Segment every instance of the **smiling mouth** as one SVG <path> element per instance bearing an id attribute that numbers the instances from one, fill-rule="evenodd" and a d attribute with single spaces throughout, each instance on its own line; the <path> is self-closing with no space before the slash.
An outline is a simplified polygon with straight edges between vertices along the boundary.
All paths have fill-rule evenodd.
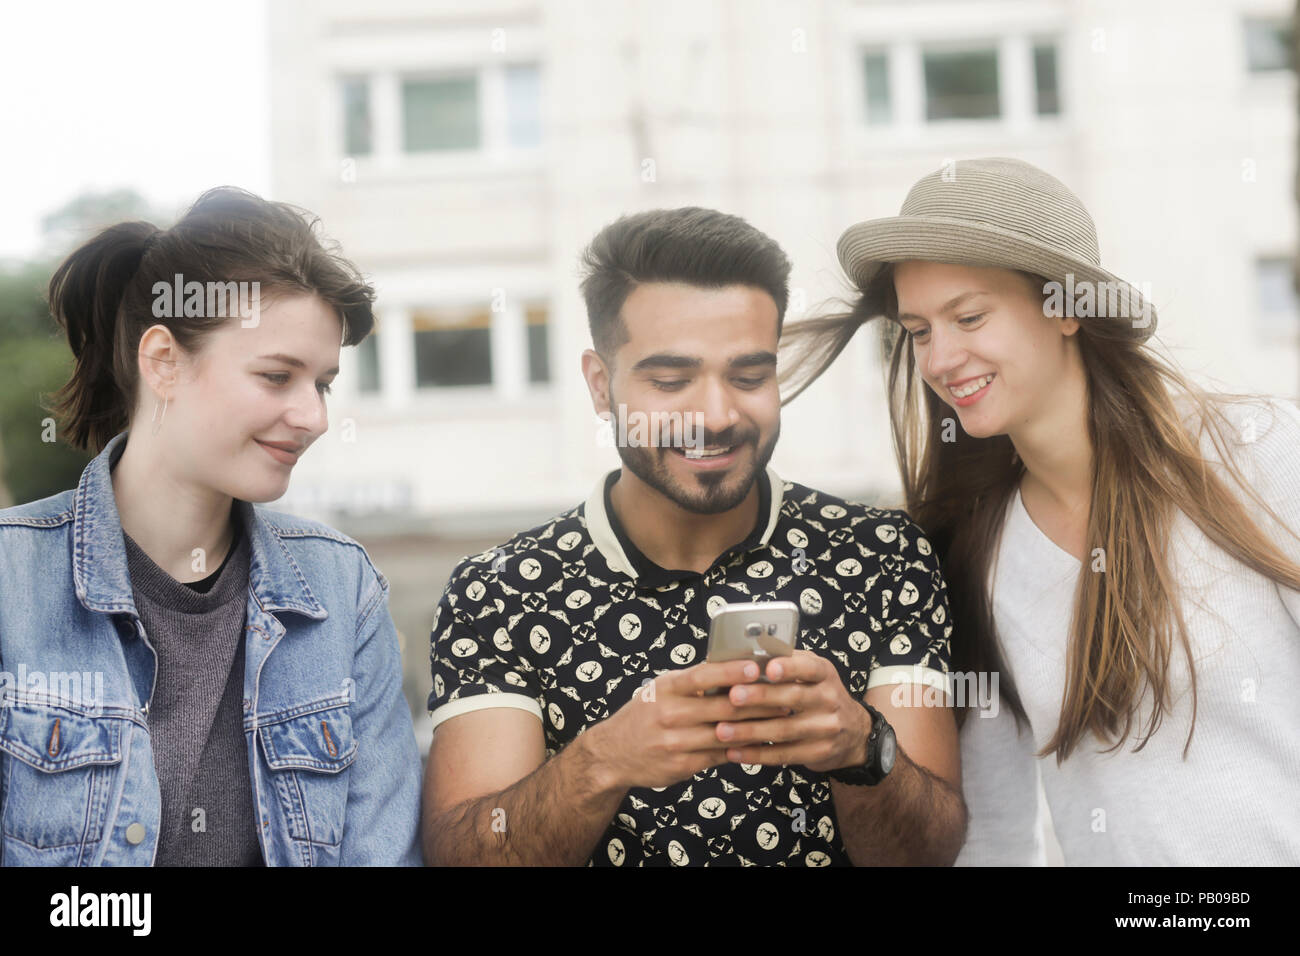
<path id="1" fill-rule="evenodd" d="M 301 455 L 301 449 L 297 452 L 292 452 L 271 444 L 255 440 L 260 445 L 270 453 L 275 459 L 283 464 L 295 464 Z"/>
<path id="2" fill-rule="evenodd" d="M 959 399 L 971 397 L 982 390 L 990 384 L 996 376 L 996 373 L 992 373 L 972 381 L 965 383 L 958 387 L 949 386 L 948 389 L 953 396 Z"/>
<path id="3" fill-rule="evenodd" d="M 674 452 L 686 458 L 694 460 L 701 460 L 725 456 L 735 449 L 738 445 L 716 446 L 708 448 L 671 448 Z"/>
<path id="4" fill-rule="evenodd" d="M 728 472 L 737 465 L 741 451 L 750 442 L 742 441 L 724 446 L 718 445 L 699 447 L 689 447 L 669 446 L 665 449 L 679 459 L 691 470 L 697 472 Z"/>

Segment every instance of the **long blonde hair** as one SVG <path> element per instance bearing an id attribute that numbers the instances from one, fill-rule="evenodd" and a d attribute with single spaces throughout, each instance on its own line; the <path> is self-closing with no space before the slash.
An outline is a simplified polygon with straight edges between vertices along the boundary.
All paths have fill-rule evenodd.
<path id="1" fill-rule="evenodd" d="M 1105 573 L 1081 573 L 1076 587 L 1065 687 L 1057 729 L 1039 755 L 1065 760 L 1089 731 L 1116 750 L 1135 732 L 1142 750 L 1172 705 L 1168 671 L 1176 641 L 1186 655 L 1192 693 L 1192 722 L 1183 753 L 1189 749 L 1196 719 L 1196 676 L 1187 631 L 1168 559 L 1171 525 L 1180 510 L 1214 543 L 1249 568 L 1288 588 L 1300 589 L 1300 570 L 1251 519 L 1243 503 L 1201 455 L 1200 439 L 1208 433 L 1233 481 L 1280 525 L 1280 519 L 1248 484 L 1230 452 L 1227 436 L 1235 430 L 1222 412 L 1222 403 L 1253 398 L 1202 391 L 1150 348 L 1106 322 L 1083 322 L 1076 333 L 1087 381 L 1087 422 L 1093 451 L 1091 507 L 1087 526 L 1087 550 L 1104 549 Z M 779 380 L 795 387 L 782 403 L 792 401 L 830 366 L 863 324 L 884 316 L 878 330 L 886 367 L 892 434 L 908 512 L 929 537 L 941 559 L 954 621 L 953 666 L 957 671 L 999 672 L 1002 697 L 1020 722 L 1028 718 L 1000 657 L 987 583 L 1007 509 L 1025 471 L 1007 434 L 975 439 L 956 428 L 956 440 L 940 440 L 944 419 L 951 411 L 916 372 L 908 337 L 898 322 L 892 266 L 886 266 L 843 312 L 803 321 L 786 328 L 781 347 L 793 353 Z M 1191 404 L 1199 435 L 1185 426 L 1177 405 L 1180 395 Z M 1147 687 L 1152 691 L 1152 710 L 1144 724 L 1138 707 Z M 1041 290 L 1046 279 L 1022 273 Z"/>

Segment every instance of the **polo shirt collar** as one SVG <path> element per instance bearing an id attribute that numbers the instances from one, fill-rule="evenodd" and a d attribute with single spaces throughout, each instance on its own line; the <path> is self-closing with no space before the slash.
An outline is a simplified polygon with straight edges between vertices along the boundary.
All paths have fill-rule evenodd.
<path id="1" fill-rule="evenodd" d="M 606 506 L 608 488 L 620 473 L 620 468 L 605 474 L 596 484 L 584 505 L 585 519 L 593 542 L 612 570 L 653 585 L 679 579 L 694 572 L 665 570 L 660 568 L 639 552 L 618 526 L 617 520 Z M 728 549 L 727 553 L 752 550 L 767 545 L 778 521 L 783 500 L 784 482 L 772 467 L 767 467 L 760 486 L 760 512 L 754 530 L 746 540 Z M 761 508 L 765 502 L 766 512 Z"/>

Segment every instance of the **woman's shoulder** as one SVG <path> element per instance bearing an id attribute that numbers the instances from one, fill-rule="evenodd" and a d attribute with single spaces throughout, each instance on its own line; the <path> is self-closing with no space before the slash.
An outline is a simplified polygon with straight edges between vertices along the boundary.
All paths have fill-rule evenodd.
<path id="1" fill-rule="evenodd" d="M 1203 395 L 1201 403 L 1185 396 L 1179 404 L 1180 412 L 1191 434 L 1199 440 L 1203 455 L 1220 461 L 1224 453 L 1230 454 L 1238 465 L 1262 474 L 1277 468 L 1300 470 L 1300 406 L 1285 398 L 1263 395 L 1210 394 Z"/>
<path id="2" fill-rule="evenodd" d="M 253 509 L 254 519 L 264 525 L 299 562 L 306 564 L 319 573 L 331 572 L 356 575 L 375 581 L 382 588 L 387 588 L 387 580 L 374 564 L 364 546 L 353 538 L 322 522 L 255 505 Z"/>
<path id="3" fill-rule="evenodd" d="M 1268 396 L 1229 396 L 1208 396 L 1198 426 L 1197 409 L 1190 410 L 1189 430 L 1192 436 L 1199 440 L 1201 455 L 1238 494 L 1246 508 L 1271 529 L 1276 518 L 1295 531 L 1300 531 L 1300 407 L 1286 399 Z"/>
<path id="4" fill-rule="evenodd" d="M 32 606 L 31 595 L 42 594 L 41 605 L 57 614 L 73 600 L 72 541 L 75 524 L 73 491 L 66 492 L 0 510 L 0 633 L 6 630 L 3 604 L 27 614 Z"/>
<path id="5" fill-rule="evenodd" d="M 0 532 L 10 529 L 30 529 L 38 531 L 44 529 L 56 529 L 72 523 L 74 515 L 73 511 L 75 490 L 68 490 L 45 498 L 22 504 L 0 509 Z"/>
<path id="6" fill-rule="evenodd" d="M 253 505 L 254 513 L 268 525 L 279 537 L 286 538 L 317 540 L 333 543 L 348 548 L 358 548 L 362 547 L 355 539 L 322 522 L 267 508 L 261 505 Z"/>

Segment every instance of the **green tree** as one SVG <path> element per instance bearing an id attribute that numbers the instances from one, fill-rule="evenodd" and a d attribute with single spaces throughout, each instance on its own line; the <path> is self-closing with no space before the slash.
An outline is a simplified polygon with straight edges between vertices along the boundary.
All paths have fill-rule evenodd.
<path id="1" fill-rule="evenodd" d="M 0 507 L 35 500 L 75 486 L 88 457 L 68 447 L 55 433 L 48 407 L 50 396 L 64 384 L 73 369 L 73 358 L 49 312 L 45 297 L 49 279 L 62 257 L 104 227 L 117 222 L 142 219 L 159 222 L 160 217 L 133 188 L 80 194 L 42 218 L 42 252 L 38 260 L 0 271 Z"/>
<path id="2" fill-rule="evenodd" d="M 72 355 L 49 314 L 43 291 L 53 269 L 47 265 L 29 264 L 18 269 L 0 273 L 0 506 L 37 500 L 75 485 L 88 458 L 60 441 L 46 441 L 54 430 L 46 407 L 48 397 L 66 381 L 72 369 Z"/>

